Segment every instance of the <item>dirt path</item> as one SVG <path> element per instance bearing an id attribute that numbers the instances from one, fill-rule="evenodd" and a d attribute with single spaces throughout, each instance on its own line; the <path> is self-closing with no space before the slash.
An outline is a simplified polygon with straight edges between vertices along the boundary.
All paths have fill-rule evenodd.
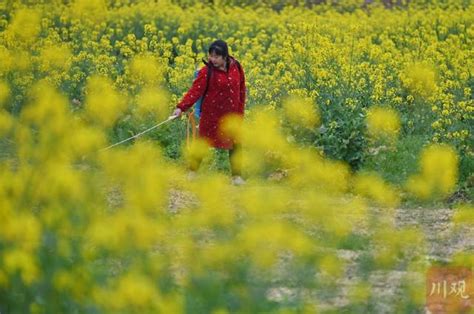
<path id="1" fill-rule="evenodd" d="M 404 269 L 370 269 L 367 279 L 361 278 L 360 269 L 368 250 L 361 249 L 335 249 L 337 256 L 345 262 L 345 274 L 337 282 L 338 290 L 331 297 L 325 297 L 323 302 L 318 301 L 317 309 L 321 311 L 345 311 L 352 312 L 357 311 L 379 313 L 392 313 L 401 311 L 395 307 L 405 298 L 406 289 L 403 285 L 408 283 L 418 287 L 426 287 L 426 274 Z M 389 218 L 397 229 L 403 229 L 407 228 L 414 229 L 422 233 L 425 238 L 425 254 L 424 258 L 427 265 L 435 263 L 448 263 L 452 261 L 452 256 L 458 253 L 474 252 L 474 226 L 455 226 L 452 220 L 454 211 L 449 208 L 397 208 Z M 311 300 L 322 300 L 319 296 L 320 291 L 314 291 L 275 285 L 275 287 L 269 289 L 267 295 L 268 299 L 279 302 L 288 302 L 302 294 Z M 351 306 L 351 292 L 356 284 L 362 280 L 370 284 L 372 296 L 370 304 L 358 309 Z M 174 213 L 179 212 L 181 207 L 187 207 L 196 200 L 191 194 L 175 190 L 170 193 L 169 210 Z M 414 308 L 402 310 L 414 313 L 429 313 L 428 309 L 423 306 L 418 306 Z M 382 209 L 372 209 L 370 214 L 383 216 Z M 367 230 L 360 230 L 363 235 Z M 423 290 L 420 295 L 425 295 Z"/>

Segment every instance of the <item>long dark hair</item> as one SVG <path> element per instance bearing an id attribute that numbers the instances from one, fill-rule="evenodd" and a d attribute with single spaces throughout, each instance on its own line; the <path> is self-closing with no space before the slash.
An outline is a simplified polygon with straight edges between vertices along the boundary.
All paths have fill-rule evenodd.
<path id="1" fill-rule="evenodd" d="M 214 53 L 221 56 L 225 59 L 227 60 L 229 56 L 228 46 L 226 42 L 222 40 L 218 39 L 211 44 L 208 51 L 210 53 L 208 54 Z"/>

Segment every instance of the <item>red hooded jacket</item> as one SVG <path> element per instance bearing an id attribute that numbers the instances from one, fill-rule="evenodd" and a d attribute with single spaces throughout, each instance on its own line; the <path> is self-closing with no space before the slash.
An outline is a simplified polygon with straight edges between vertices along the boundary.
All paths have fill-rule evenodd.
<path id="1" fill-rule="evenodd" d="M 243 69 L 237 65 L 237 61 L 233 57 L 229 57 L 229 61 L 228 71 L 223 71 L 211 65 L 211 76 L 206 94 L 201 106 L 201 114 L 199 126 L 199 135 L 207 139 L 213 147 L 225 149 L 232 149 L 234 144 L 234 140 L 224 134 L 220 128 L 220 123 L 225 116 L 231 114 L 237 114 L 243 116 L 245 107 L 246 91 L 245 75 Z M 206 86 L 208 70 L 206 65 L 201 68 L 191 87 L 177 106 L 183 111 L 187 111 L 204 93 Z"/>

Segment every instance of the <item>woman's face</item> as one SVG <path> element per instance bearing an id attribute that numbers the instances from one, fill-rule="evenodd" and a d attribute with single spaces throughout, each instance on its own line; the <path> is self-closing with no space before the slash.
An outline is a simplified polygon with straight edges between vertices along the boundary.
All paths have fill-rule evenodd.
<path id="1" fill-rule="evenodd" d="M 223 57 L 224 56 L 218 55 L 214 52 L 213 52 L 208 55 L 208 59 L 211 64 L 218 68 L 226 66 L 225 65 L 225 58 Z"/>

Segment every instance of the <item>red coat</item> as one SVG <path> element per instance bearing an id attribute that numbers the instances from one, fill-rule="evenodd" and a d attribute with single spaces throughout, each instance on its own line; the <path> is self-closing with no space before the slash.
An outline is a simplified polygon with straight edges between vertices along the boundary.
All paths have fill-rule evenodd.
<path id="1" fill-rule="evenodd" d="M 243 116 L 244 112 L 246 93 L 245 78 L 243 69 L 240 71 L 236 61 L 233 57 L 229 57 L 230 61 L 227 72 L 216 68 L 212 66 L 209 84 L 206 95 L 201 106 L 201 114 L 199 126 L 199 135 L 207 139 L 213 147 L 225 149 L 229 149 L 233 148 L 234 142 L 231 138 L 225 136 L 219 128 L 219 124 L 223 117 L 229 114 L 237 114 Z M 184 111 L 188 110 L 204 93 L 207 80 L 207 66 L 203 66 L 200 70 L 190 89 L 179 103 L 177 107 Z"/>

